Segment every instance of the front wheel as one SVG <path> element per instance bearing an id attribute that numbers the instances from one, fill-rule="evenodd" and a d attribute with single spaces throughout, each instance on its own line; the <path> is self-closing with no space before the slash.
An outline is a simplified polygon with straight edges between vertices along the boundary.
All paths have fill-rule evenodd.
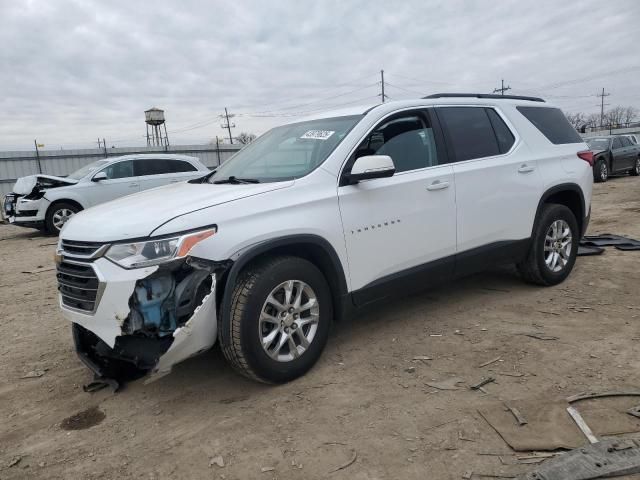
<path id="1" fill-rule="evenodd" d="M 634 167 L 630 172 L 631 175 L 634 176 L 640 176 L 640 157 L 636 159 Z"/>
<path id="2" fill-rule="evenodd" d="M 45 228 L 48 233 L 58 235 L 66 222 L 81 209 L 76 205 L 64 202 L 59 202 L 50 206 L 46 214 L 45 221 Z"/>
<path id="3" fill-rule="evenodd" d="M 279 256 L 249 267 L 242 272 L 233 290 L 228 331 L 230 344 L 222 347 L 224 355 L 234 368 L 247 377 L 267 383 L 282 383 L 295 379 L 308 371 L 319 358 L 326 343 L 333 314 L 332 298 L 326 279 L 316 266 L 304 259 L 288 256 Z"/>
<path id="4" fill-rule="evenodd" d="M 596 162 L 594 169 L 594 181 L 599 183 L 607 181 L 608 177 L 608 167 L 606 161 L 601 159 Z"/>
<path id="5" fill-rule="evenodd" d="M 540 285 L 548 286 L 559 284 L 567 278 L 575 263 L 579 242 L 579 230 L 576 218 L 571 210 L 564 205 L 552 204 L 547 204 L 543 207 L 535 227 L 529 252 L 525 260 L 517 265 L 519 272 L 526 281 Z"/>

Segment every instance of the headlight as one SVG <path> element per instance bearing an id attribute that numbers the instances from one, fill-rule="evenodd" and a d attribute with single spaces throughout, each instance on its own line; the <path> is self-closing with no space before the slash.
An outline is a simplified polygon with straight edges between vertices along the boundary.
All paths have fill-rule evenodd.
<path id="1" fill-rule="evenodd" d="M 173 237 L 141 242 L 115 244 L 110 247 L 105 256 L 112 261 L 127 269 L 138 268 L 161 264 L 172 260 L 185 257 L 194 246 L 201 241 L 212 236 L 217 232 L 217 227 L 209 229 Z"/>

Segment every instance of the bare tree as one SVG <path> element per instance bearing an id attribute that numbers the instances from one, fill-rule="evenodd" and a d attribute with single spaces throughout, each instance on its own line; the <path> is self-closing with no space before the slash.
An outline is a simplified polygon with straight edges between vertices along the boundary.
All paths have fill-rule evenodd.
<path id="1" fill-rule="evenodd" d="M 241 132 L 236 138 L 239 144 L 246 145 L 250 143 L 256 139 L 256 135 L 252 133 Z"/>
<path id="2" fill-rule="evenodd" d="M 623 116 L 623 120 L 625 124 L 629 124 L 633 122 L 638 116 L 638 111 L 635 107 L 631 106 L 625 108 Z"/>
<path id="3" fill-rule="evenodd" d="M 581 129 L 586 124 L 585 115 L 581 112 L 577 112 L 575 113 L 567 113 L 566 116 L 570 124 L 577 130 Z"/>
<path id="4" fill-rule="evenodd" d="M 600 119 L 600 115 L 597 113 L 591 113 L 585 117 L 585 125 L 590 128 L 595 128 L 599 125 Z"/>
<path id="5" fill-rule="evenodd" d="M 605 112 L 605 123 L 614 126 L 622 124 L 625 116 L 626 109 L 621 106 L 617 106 Z"/>

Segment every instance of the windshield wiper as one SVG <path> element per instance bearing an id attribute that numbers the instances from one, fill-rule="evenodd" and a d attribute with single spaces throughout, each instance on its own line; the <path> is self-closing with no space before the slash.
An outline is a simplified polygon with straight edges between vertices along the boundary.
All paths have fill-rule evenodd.
<path id="1" fill-rule="evenodd" d="M 256 184 L 261 182 L 257 179 L 245 178 L 240 178 L 235 176 L 229 176 L 227 179 L 216 180 L 211 183 L 216 184 Z"/>

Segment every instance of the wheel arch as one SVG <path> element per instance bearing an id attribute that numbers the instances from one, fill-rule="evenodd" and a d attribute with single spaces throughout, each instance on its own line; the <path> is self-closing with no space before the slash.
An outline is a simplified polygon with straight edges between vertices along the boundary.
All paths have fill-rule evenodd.
<path id="1" fill-rule="evenodd" d="M 551 203 L 559 204 L 567 206 L 574 214 L 578 223 L 580 233 L 584 235 L 583 227 L 585 226 L 586 208 L 583 191 L 579 185 L 574 183 L 566 183 L 551 187 L 542 195 L 538 205 L 532 230 L 532 237 L 534 234 L 534 230 L 541 213 L 543 205 Z"/>
<path id="2" fill-rule="evenodd" d="M 85 210 L 81 203 L 76 200 L 69 198 L 59 198 L 61 199 L 56 199 L 51 201 L 50 205 L 47 208 L 47 214 L 51 208 L 55 205 L 62 203 L 66 203 L 71 204 L 78 207 L 80 211 L 81 210 Z"/>
<path id="3" fill-rule="evenodd" d="M 325 239 L 316 235 L 302 234 L 276 238 L 265 241 L 246 250 L 221 276 L 218 285 L 222 287 L 218 292 L 219 319 L 221 323 L 220 334 L 220 340 L 223 345 L 229 345 L 231 341 L 229 334 L 231 298 L 234 285 L 241 271 L 252 264 L 266 257 L 274 255 L 291 255 L 306 259 L 318 267 L 325 277 L 330 288 L 334 305 L 334 314 L 337 320 L 342 319 L 348 291 L 345 273 L 341 261 L 332 245 Z"/>

